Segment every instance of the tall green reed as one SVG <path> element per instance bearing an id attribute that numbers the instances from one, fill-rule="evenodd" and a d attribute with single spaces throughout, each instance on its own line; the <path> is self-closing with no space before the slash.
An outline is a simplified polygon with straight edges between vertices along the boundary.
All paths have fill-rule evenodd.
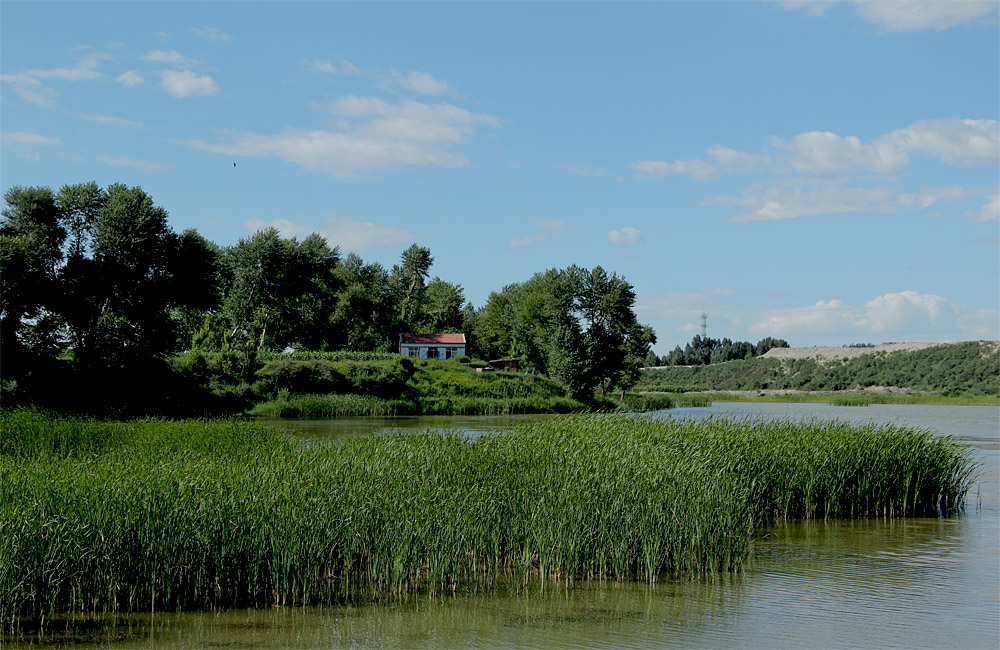
<path id="1" fill-rule="evenodd" d="M 973 471 L 965 449 L 952 440 L 909 429 L 723 420 L 658 422 L 642 416 L 570 416 L 472 440 L 443 432 L 372 436 L 330 445 L 302 446 L 286 435 L 249 422 L 144 420 L 119 423 L 90 422 L 17 411 L 1 414 L 4 436 L 0 464 L 0 612 L 5 626 L 26 618 L 41 620 L 57 611 L 99 612 L 328 603 L 424 590 L 435 593 L 493 588 L 497 582 L 569 586 L 576 580 L 592 578 L 654 582 L 667 577 L 739 570 L 749 554 L 755 528 L 770 520 L 793 517 L 896 516 L 955 511 L 961 507 Z"/>

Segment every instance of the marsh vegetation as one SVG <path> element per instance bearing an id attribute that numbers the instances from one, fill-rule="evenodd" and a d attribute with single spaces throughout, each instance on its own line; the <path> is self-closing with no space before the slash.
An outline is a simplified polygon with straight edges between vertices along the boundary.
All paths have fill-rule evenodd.
<path id="1" fill-rule="evenodd" d="M 768 522 L 795 518 L 895 517 L 957 512 L 961 509 L 974 471 L 965 447 L 948 438 L 905 428 L 822 423 L 802 424 L 755 420 L 657 421 L 641 416 L 574 416 L 526 424 L 503 433 L 470 439 L 439 432 L 358 438 L 304 446 L 284 433 L 243 421 L 218 420 L 101 422 L 23 410 L 3 413 L 4 437 L 0 446 L 0 604 L 6 628 L 44 619 L 57 611 L 112 612 L 327 603 L 408 593 L 490 590 L 499 583 L 567 588 L 576 581 L 593 578 L 654 582 L 671 577 L 739 571 L 749 555 L 756 530 Z"/>

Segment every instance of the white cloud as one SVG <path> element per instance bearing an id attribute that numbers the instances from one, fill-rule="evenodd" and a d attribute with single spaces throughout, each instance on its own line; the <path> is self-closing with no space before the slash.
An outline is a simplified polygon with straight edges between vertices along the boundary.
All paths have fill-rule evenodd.
<path id="1" fill-rule="evenodd" d="M 879 25 L 889 32 L 939 31 L 966 24 L 995 22 L 998 3 L 992 0 L 855 0 L 854 4 L 857 12 L 862 18 Z M 828 9 L 845 3 L 826 0 L 788 0 L 779 4 L 790 10 L 803 10 L 812 16 L 823 16 Z"/>
<path id="2" fill-rule="evenodd" d="M 175 50 L 153 50 L 144 55 L 140 56 L 139 59 L 147 62 L 168 63 L 173 63 L 187 66 L 196 65 L 200 62 L 188 57 Z"/>
<path id="3" fill-rule="evenodd" d="M 232 36 L 214 27 L 196 27 L 190 29 L 193 33 L 209 41 L 222 42 L 227 42 L 232 40 Z"/>
<path id="4" fill-rule="evenodd" d="M 901 32 L 923 31 L 930 30 L 941 31 L 952 27 L 996 18 L 998 3 L 992 0 L 982 1 L 952 0 L 902 0 L 884 1 L 861 0 L 856 3 L 859 14 L 866 19 L 880 25 L 888 31 Z"/>
<path id="5" fill-rule="evenodd" d="M 734 209 L 739 213 L 730 220 L 736 222 L 777 221 L 809 216 L 863 212 L 889 213 L 898 209 L 898 202 L 894 194 L 887 188 L 863 188 L 834 185 L 779 187 L 757 185 L 745 191 L 741 197 L 719 196 L 709 198 L 705 203 Z"/>
<path id="6" fill-rule="evenodd" d="M 910 164 L 910 153 L 917 152 L 927 153 L 951 165 L 985 164 L 1000 165 L 1000 122 L 988 119 L 939 118 L 917 122 L 881 136 L 868 143 L 855 136 L 843 136 L 827 131 L 813 131 L 800 133 L 788 140 L 778 137 L 771 138 L 769 143 L 775 151 L 774 155 L 743 152 L 716 144 L 705 151 L 708 159 L 675 160 L 671 162 L 656 160 L 644 160 L 629 164 L 639 178 L 663 178 L 674 175 L 687 175 L 699 180 L 706 180 L 717 176 L 722 172 L 740 173 L 769 172 L 781 175 L 797 174 L 834 177 L 860 172 L 888 175 L 905 170 Z"/>
<path id="7" fill-rule="evenodd" d="M 338 246 L 345 251 L 361 251 L 380 246 L 393 246 L 412 241 L 416 237 L 406 229 L 364 221 L 347 215 L 329 215 L 319 227 L 306 221 L 296 222 L 283 217 L 266 222 L 257 218 L 249 219 L 245 224 L 247 229 L 254 232 L 270 227 L 276 228 L 283 237 L 294 237 L 301 240 L 315 232 L 326 238 L 331 247 Z"/>
<path id="8" fill-rule="evenodd" d="M 616 230 L 612 230 L 607 233 L 608 240 L 620 247 L 628 247 L 633 246 L 642 241 L 641 230 L 631 227 L 623 227 Z"/>
<path id="9" fill-rule="evenodd" d="M 832 334 L 846 331 L 850 332 L 864 329 L 865 323 L 862 315 L 857 310 L 846 305 L 839 298 L 826 301 L 821 300 L 810 306 L 806 307 L 767 311 L 762 318 L 750 326 L 750 331 L 761 335 L 784 336 L 799 333 L 822 334 Z"/>
<path id="10" fill-rule="evenodd" d="M 993 221 L 1000 220 L 1000 190 L 994 189 L 991 195 L 987 195 L 987 202 L 983 207 L 976 215 L 976 223 L 983 223 Z"/>
<path id="11" fill-rule="evenodd" d="M 796 135 L 789 143 L 777 137 L 771 140 L 773 145 L 789 154 L 785 163 L 796 173 L 815 175 L 841 174 L 862 170 L 866 170 L 878 173 L 893 173 L 905 168 L 909 163 L 909 159 L 905 152 L 885 142 L 878 142 L 868 145 L 863 144 L 858 137 L 852 136 L 843 137 L 830 132 L 813 131 Z"/>
<path id="12" fill-rule="evenodd" d="M 40 156 L 35 149 L 36 147 L 55 146 L 59 145 L 60 141 L 56 138 L 33 133 L 21 132 L 4 132 L 0 134 L 0 143 L 18 156 L 30 161 L 36 161 L 40 159 Z"/>
<path id="13" fill-rule="evenodd" d="M 922 210 L 930 207 L 940 201 L 955 201 L 967 198 L 977 193 L 968 188 L 956 187 L 941 187 L 939 188 L 926 188 L 915 194 L 901 194 L 896 197 L 901 208 L 911 210 Z"/>
<path id="14" fill-rule="evenodd" d="M 359 69 L 353 64 L 342 57 L 337 57 L 337 63 L 335 64 L 328 60 L 314 59 L 311 63 L 312 69 L 333 74 L 348 75 L 354 75 L 359 74 Z"/>
<path id="15" fill-rule="evenodd" d="M 720 169 L 725 171 L 743 173 L 749 173 L 763 171 L 769 168 L 772 163 L 768 156 L 759 154 L 752 154 L 724 147 L 717 144 L 709 148 L 706 153 L 712 158 L 715 166 Z"/>
<path id="16" fill-rule="evenodd" d="M 143 76 L 134 70 L 128 70 L 117 77 L 116 81 L 126 86 L 134 86 L 144 82 Z"/>
<path id="17" fill-rule="evenodd" d="M 21 75 L 0 75 L 0 81 L 13 84 L 13 90 L 25 101 L 39 107 L 49 107 L 54 105 L 57 94 L 46 88 L 42 88 L 40 83 L 35 79 L 29 77 L 21 78 Z"/>
<path id="18" fill-rule="evenodd" d="M 12 144 L 31 145 L 58 145 L 60 141 L 56 138 L 50 137 L 32 133 L 18 132 L 9 133 L 4 131 L 0 136 L 3 142 Z"/>
<path id="19" fill-rule="evenodd" d="M 77 61 L 76 66 L 71 68 L 37 68 L 24 70 L 13 74 L 9 73 L 0 75 L 0 82 L 11 85 L 16 93 L 24 100 L 34 105 L 42 107 L 49 107 L 53 106 L 58 95 L 48 88 L 44 87 L 42 80 L 57 80 L 75 82 L 97 79 L 103 76 L 97 69 L 101 62 L 109 58 L 106 54 L 90 52 Z"/>
<path id="20" fill-rule="evenodd" d="M 564 166 L 564 170 L 571 174 L 580 176 L 597 178 L 607 176 L 608 172 L 606 168 L 599 166 L 595 166 L 587 164 L 578 164 L 572 163 Z"/>
<path id="21" fill-rule="evenodd" d="M 665 317 L 681 316 L 695 318 L 704 311 L 711 308 L 721 298 L 731 296 L 735 293 L 733 289 L 722 287 L 709 287 L 669 293 L 650 297 L 639 296 L 637 301 L 636 310 L 652 316 Z"/>
<path id="22" fill-rule="evenodd" d="M 344 118 L 334 130 L 289 129 L 277 134 L 237 133 L 227 143 L 186 142 L 190 146 L 211 152 L 258 157 L 274 157 L 312 169 L 322 170 L 339 177 L 353 178 L 360 171 L 396 168 L 411 165 L 433 165 L 453 168 L 468 165 L 465 157 L 453 150 L 476 133 L 479 127 L 497 125 L 501 121 L 488 115 L 478 114 L 445 103 L 432 105 L 411 101 L 392 103 L 379 98 L 348 96 L 336 100 L 329 106 L 333 113 Z"/>
<path id="23" fill-rule="evenodd" d="M 942 324 L 944 319 L 954 319 L 954 310 L 947 300 L 937 295 L 920 294 L 914 291 L 905 291 L 898 293 L 888 293 L 866 303 L 865 310 L 866 321 L 873 332 L 899 331 L 909 328 L 915 328 L 922 331 Z"/>
<path id="24" fill-rule="evenodd" d="M 184 98 L 194 96 L 206 96 L 216 94 L 220 92 L 219 88 L 210 76 L 199 76 L 189 70 L 165 70 L 161 73 L 161 87 L 172 96 L 176 98 Z"/>
<path id="25" fill-rule="evenodd" d="M 663 178 L 673 175 L 688 175 L 699 180 L 705 180 L 716 175 L 718 171 L 714 165 L 701 160 L 676 160 L 672 162 L 653 160 L 645 160 L 629 164 L 631 168 L 635 169 L 639 178 Z"/>
<path id="26" fill-rule="evenodd" d="M 521 237 L 514 237 L 507 241 L 507 246 L 511 248 L 522 248 L 543 241 L 547 238 L 545 235 L 538 234 L 540 235 L 529 235 Z"/>
<path id="27" fill-rule="evenodd" d="M 436 96 L 444 94 L 450 91 L 449 85 L 445 82 L 441 81 L 426 73 L 414 71 L 404 74 L 397 71 L 393 71 L 393 75 L 399 85 L 409 90 L 423 94 Z"/>
<path id="28" fill-rule="evenodd" d="M 90 53 L 78 61 L 76 66 L 72 68 L 27 69 L 21 74 L 34 79 L 56 79 L 73 82 L 91 80 L 99 78 L 103 75 L 96 70 L 100 62 L 107 59 L 107 55 L 96 53 Z"/>
<path id="29" fill-rule="evenodd" d="M 785 0 L 779 3 L 789 10 L 804 10 L 808 15 L 823 16 L 828 8 L 838 4 L 837 0 Z"/>
<path id="30" fill-rule="evenodd" d="M 162 165 L 148 161 L 139 160 L 123 156 L 100 156 L 96 159 L 106 164 L 119 167 L 125 167 L 150 171 L 157 171 L 165 169 Z"/>
<path id="31" fill-rule="evenodd" d="M 900 193 L 885 185 L 873 187 L 857 187 L 847 186 L 841 181 L 789 179 L 784 182 L 754 185 L 743 192 L 741 196 L 718 195 L 709 198 L 703 203 L 733 209 L 737 214 L 729 221 L 735 223 L 786 220 L 812 216 L 858 213 L 870 213 L 889 214 L 905 210 L 912 211 L 925 210 L 940 202 L 962 200 L 980 193 L 972 189 L 957 187 L 924 188 L 919 193 Z"/>
<path id="32" fill-rule="evenodd" d="M 765 311 L 750 327 L 750 331 L 760 335 L 769 335 L 790 338 L 822 335 L 831 339 L 912 341 L 923 340 L 947 341 L 972 338 L 993 339 L 1000 337 L 1000 314 L 995 310 L 972 310 L 952 302 L 941 296 L 908 290 L 879 296 L 865 303 L 863 307 L 851 306 L 838 299 L 817 302 L 812 306 Z"/>
<path id="33" fill-rule="evenodd" d="M 915 123 L 881 137 L 875 142 L 888 144 L 902 151 L 923 151 L 939 158 L 952 165 L 973 164 L 1000 165 L 1000 122 L 995 120 L 981 119 L 939 118 Z"/>
<path id="34" fill-rule="evenodd" d="M 520 248 L 544 241 L 550 238 L 571 230 L 573 227 L 567 222 L 563 220 L 554 218 L 534 218 L 529 220 L 536 225 L 539 231 L 534 234 L 511 238 L 506 245 L 511 248 Z"/>
<path id="35" fill-rule="evenodd" d="M 80 115 L 81 118 L 91 121 L 106 125 L 137 129 L 138 128 L 143 128 L 142 124 L 137 122 L 114 116 L 92 115 Z"/>

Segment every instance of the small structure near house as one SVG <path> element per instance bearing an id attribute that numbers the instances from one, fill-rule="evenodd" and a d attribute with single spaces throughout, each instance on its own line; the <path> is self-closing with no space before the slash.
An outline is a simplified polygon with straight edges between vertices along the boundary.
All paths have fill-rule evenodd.
<path id="1" fill-rule="evenodd" d="M 413 358 L 430 359 L 448 359 L 466 354 L 466 339 L 463 333 L 425 334 L 406 333 L 408 334 L 400 334 L 400 354 Z"/>
<path id="2" fill-rule="evenodd" d="M 519 358 L 507 358 L 503 359 L 489 360 L 489 367 L 494 370 L 512 372 L 516 373 L 519 372 Z"/>

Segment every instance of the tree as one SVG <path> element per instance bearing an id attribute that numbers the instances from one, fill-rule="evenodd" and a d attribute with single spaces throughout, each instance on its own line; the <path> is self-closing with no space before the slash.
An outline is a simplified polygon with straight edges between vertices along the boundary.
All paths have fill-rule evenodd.
<path id="1" fill-rule="evenodd" d="M 140 359 L 158 356 L 173 348 L 174 340 L 169 312 L 174 296 L 171 265 L 178 240 L 168 224 L 166 210 L 154 204 L 152 198 L 139 187 L 128 187 L 123 184 L 112 184 L 93 224 L 93 258 L 97 266 L 97 273 L 87 273 L 93 305 L 99 310 L 93 331 L 76 337 L 88 347 L 86 355 L 95 355 L 105 362 L 126 365 Z"/>
<path id="2" fill-rule="evenodd" d="M 107 198 L 95 181 L 71 185 L 64 185 L 59 191 L 56 198 L 60 213 L 60 221 L 67 233 L 67 256 L 70 260 L 85 257 L 91 242 L 95 225 Z"/>
<path id="3" fill-rule="evenodd" d="M 2 212 L 3 219 L 0 223 L 0 347 L 9 371 L 23 347 L 35 349 L 48 347 L 53 344 L 53 327 L 50 312 L 58 294 L 57 273 L 59 264 L 63 258 L 62 247 L 66 233 L 60 222 L 59 209 L 51 190 L 46 187 L 25 187 L 14 186 L 3 195 L 7 206 Z"/>
<path id="4" fill-rule="evenodd" d="M 329 248 L 324 238 L 314 233 L 299 243 L 296 239 L 283 240 L 275 228 L 269 228 L 242 239 L 226 252 L 224 265 L 231 280 L 224 298 L 222 312 L 227 328 L 224 345 L 251 351 L 279 349 L 304 341 L 315 344 L 326 329 L 337 282 L 334 271 L 339 261 L 339 248 Z"/>
<path id="5" fill-rule="evenodd" d="M 390 288 L 389 275 L 379 263 L 365 264 L 361 257 L 351 252 L 336 269 L 340 287 L 335 296 L 335 306 L 330 318 L 330 326 L 324 345 L 332 349 L 349 349 L 387 351 L 394 348 L 391 333 L 394 319 L 393 298 Z"/>
<path id="6" fill-rule="evenodd" d="M 588 350 L 590 368 L 603 396 L 612 385 L 618 385 L 636 372 L 632 368 L 637 362 L 641 368 L 641 360 L 648 351 L 649 341 L 640 344 L 641 334 L 633 308 L 636 297 L 632 285 L 616 274 L 609 275 L 600 265 L 589 271 L 572 266 L 568 271 L 577 284 L 577 295 L 574 303 L 580 319 L 585 325 L 584 337 Z M 637 361 L 631 360 L 633 356 L 638 357 Z"/>
<path id="7" fill-rule="evenodd" d="M 459 330 L 462 326 L 463 320 L 464 291 L 461 285 L 448 283 L 436 277 L 425 286 L 420 307 L 418 321 L 418 329 L 422 332 L 434 333 Z"/>
<path id="8" fill-rule="evenodd" d="M 609 274 L 600 267 L 590 270 L 574 266 L 563 270 L 552 269 L 535 275 L 525 283 L 506 286 L 501 292 L 492 294 L 477 319 L 476 341 L 480 348 L 498 356 L 520 356 L 526 365 L 564 384 L 572 397 L 592 399 L 594 390 L 599 385 L 603 393 L 614 387 L 625 389 L 635 384 L 642 361 L 650 352 L 649 345 L 656 340 L 651 328 L 638 324 L 633 310 L 635 295 L 632 286 L 616 274 Z"/>
<path id="9" fill-rule="evenodd" d="M 220 308 L 223 291 L 222 250 L 214 243 L 206 239 L 193 229 L 187 229 L 179 237 L 171 264 L 174 294 L 171 301 L 175 305 L 173 316 L 179 331 L 179 347 L 184 348 L 194 347 L 194 337 L 204 328 L 206 321 Z"/>
<path id="10" fill-rule="evenodd" d="M 393 267 L 392 274 L 392 283 L 395 288 L 399 330 L 411 330 L 418 316 L 422 296 L 425 289 L 425 280 L 434 261 L 429 249 L 413 244 L 401 254 L 401 262 Z"/>

